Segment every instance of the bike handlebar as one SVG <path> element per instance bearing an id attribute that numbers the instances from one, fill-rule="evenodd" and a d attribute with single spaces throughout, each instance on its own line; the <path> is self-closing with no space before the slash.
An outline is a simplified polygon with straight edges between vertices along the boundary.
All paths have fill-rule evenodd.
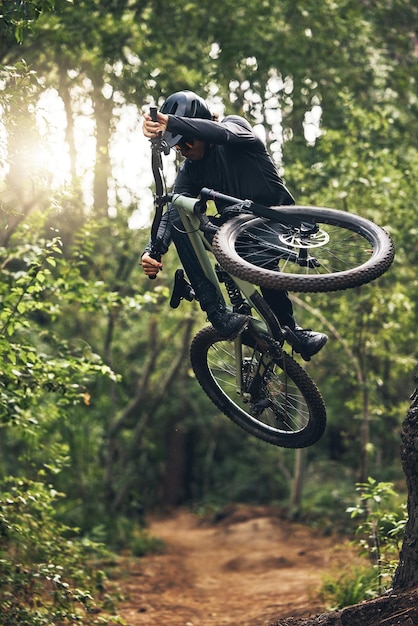
<path id="1" fill-rule="evenodd" d="M 162 143 L 162 135 L 160 131 L 157 137 L 151 140 L 152 153 L 151 158 L 152 170 L 156 187 L 155 202 L 156 209 L 151 229 L 151 239 L 152 249 L 150 253 L 151 257 L 159 261 L 162 258 L 157 249 L 157 240 L 158 228 L 161 220 L 162 212 L 162 205 L 161 201 L 163 194 L 162 165 L 161 154 L 163 150 Z M 153 121 L 157 121 L 157 107 L 150 107 L 150 116 Z M 152 280 L 156 279 L 156 274 L 148 277 Z"/>
<path id="2" fill-rule="evenodd" d="M 200 192 L 201 196 L 207 197 L 208 199 L 215 200 L 219 200 L 230 204 L 245 203 L 251 204 L 251 201 L 238 198 L 221 193 L 209 188 L 203 187 Z"/>

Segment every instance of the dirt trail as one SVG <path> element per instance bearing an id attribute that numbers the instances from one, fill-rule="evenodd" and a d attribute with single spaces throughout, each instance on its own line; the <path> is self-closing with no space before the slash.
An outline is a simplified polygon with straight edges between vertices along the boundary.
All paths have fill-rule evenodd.
<path id="1" fill-rule="evenodd" d="M 236 511 L 215 525 L 205 524 L 190 512 L 182 511 L 164 519 L 151 520 L 149 529 L 152 534 L 161 538 L 167 543 L 165 553 L 129 562 L 128 568 L 119 582 L 125 597 L 119 612 L 129 626 L 220 626 L 226 624 L 237 626 L 267 626 L 281 617 L 298 617 L 321 613 L 324 609 L 316 594 L 325 573 L 332 571 L 348 559 L 351 549 L 336 538 L 324 537 L 303 526 L 291 523 L 270 510 L 255 508 Z"/>

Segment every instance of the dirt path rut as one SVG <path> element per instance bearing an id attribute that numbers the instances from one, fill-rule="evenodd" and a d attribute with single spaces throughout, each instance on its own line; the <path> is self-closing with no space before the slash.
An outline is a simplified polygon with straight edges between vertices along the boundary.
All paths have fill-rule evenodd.
<path id="1" fill-rule="evenodd" d="M 335 538 L 324 537 L 303 526 L 291 523 L 274 511 L 256 508 L 236 511 L 215 525 L 208 525 L 190 512 L 182 511 L 167 518 L 150 521 L 150 532 L 164 540 L 166 547 L 164 553 L 130 561 L 120 583 L 125 598 L 119 612 L 129 626 L 220 626 L 224 625 L 245 626 L 267 626 L 281 617 L 296 617 L 317 614 L 324 610 L 317 593 L 324 574 L 334 571 L 349 558 L 350 548 Z"/>

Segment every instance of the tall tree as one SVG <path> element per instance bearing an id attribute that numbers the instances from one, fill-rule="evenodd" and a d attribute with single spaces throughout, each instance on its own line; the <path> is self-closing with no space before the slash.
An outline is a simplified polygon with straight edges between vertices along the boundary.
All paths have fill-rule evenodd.
<path id="1" fill-rule="evenodd" d="M 408 491 L 408 516 L 399 563 L 395 574 L 393 583 L 394 589 L 403 591 L 418 587 L 418 547 L 417 543 L 418 529 L 418 479 L 418 452 L 416 443 L 418 432 L 418 386 L 416 386 L 411 398 L 411 402 L 408 414 L 403 424 L 402 436 L 401 455 Z M 414 383 L 418 384 L 418 377 Z"/>

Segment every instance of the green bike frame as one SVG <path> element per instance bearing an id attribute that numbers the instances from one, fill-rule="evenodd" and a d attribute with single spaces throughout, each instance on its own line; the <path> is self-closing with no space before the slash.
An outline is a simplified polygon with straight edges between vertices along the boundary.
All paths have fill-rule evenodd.
<path id="1" fill-rule="evenodd" d="M 205 239 L 204 235 L 200 229 L 201 224 L 199 218 L 194 214 L 194 209 L 198 199 L 179 194 L 173 196 L 172 203 L 177 209 L 182 221 L 183 225 L 195 252 L 199 262 L 206 276 L 213 284 L 224 302 L 224 297 L 220 288 L 218 279 L 215 272 L 213 265 L 208 255 L 207 251 L 212 252 L 212 248 L 209 242 Z M 252 308 L 257 308 L 253 302 L 252 297 L 257 291 L 255 287 L 250 283 L 235 277 L 232 278 Z M 257 330 L 268 332 L 266 324 L 262 324 L 260 320 L 252 319 L 252 323 L 257 324 Z"/>
<path id="2" fill-rule="evenodd" d="M 178 194 L 173 196 L 172 203 L 177 209 L 182 221 L 183 225 L 195 252 L 200 265 L 206 276 L 213 284 L 222 300 L 227 307 L 215 270 L 207 252 L 212 250 L 211 246 L 200 229 L 201 224 L 199 218 L 194 214 L 194 209 L 198 199 Z M 236 277 L 232 278 L 249 304 L 253 308 L 261 315 L 253 301 L 252 297 L 257 291 L 252 284 Z M 250 322 L 257 332 L 271 333 L 263 318 L 257 318 L 251 317 Z M 234 340 L 236 363 L 242 363 L 242 341 L 240 335 Z M 243 382 L 241 369 L 237 367 L 236 374 L 236 390 L 238 394 L 243 395 Z"/>

